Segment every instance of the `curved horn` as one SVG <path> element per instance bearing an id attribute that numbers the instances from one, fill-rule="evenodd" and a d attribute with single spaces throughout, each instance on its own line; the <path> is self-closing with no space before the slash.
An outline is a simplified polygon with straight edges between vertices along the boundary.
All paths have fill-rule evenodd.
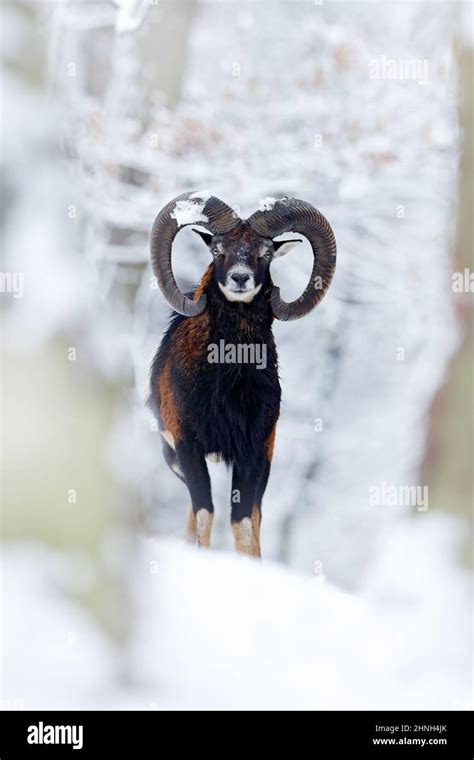
<path id="1" fill-rule="evenodd" d="M 295 198 L 285 198 L 275 202 L 269 211 L 257 211 L 246 220 L 257 233 L 266 237 L 273 238 L 285 232 L 295 232 L 304 235 L 310 242 L 314 256 L 312 273 L 308 284 L 302 295 L 297 299 L 288 303 L 281 299 L 278 286 L 273 288 L 270 301 L 273 314 L 277 319 L 287 321 L 297 319 L 306 315 L 321 301 L 329 287 L 335 270 L 336 258 L 336 242 L 332 229 L 325 217 L 309 203 Z"/>
<path id="2" fill-rule="evenodd" d="M 222 234 L 231 230 L 239 223 L 240 219 L 236 213 L 226 204 L 217 198 L 204 191 L 191 191 L 180 195 L 173 199 L 159 212 L 154 221 L 151 233 L 150 243 L 151 259 L 154 273 L 162 293 L 174 310 L 185 316 L 195 316 L 201 313 L 206 307 L 206 296 L 202 295 L 198 300 L 192 300 L 187 297 L 179 290 L 174 277 L 171 264 L 172 246 L 175 237 L 179 230 L 185 226 L 192 224 L 197 224 L 205 228 L 215 235 Z"/>

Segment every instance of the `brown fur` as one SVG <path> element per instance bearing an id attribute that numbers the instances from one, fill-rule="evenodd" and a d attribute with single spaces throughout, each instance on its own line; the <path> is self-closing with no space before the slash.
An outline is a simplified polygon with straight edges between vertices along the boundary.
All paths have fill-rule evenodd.
<path id="1" fill-rule="evenodd" d="M 186 541 L 192 544 L 195 544 L 197 538 L 196 533 L 196 521 L 194 513 L 191 506 L 187 522 L 186 531 Z"/>
<path id="2" fill-rule="evenodd" d="M 253 556 L 261 557 L 260 536 L 261 510 L 259 505 L 254 505 L 252 509 L 251 518 L 253 532 L 252 539 L 252 552 Z"/>
<path id="3" fill-rule="evenodd" d="M 160 413 L 165 429 L 171 431 L 176 441 L 179 437 L 180 427 L 180 420 L 170 378 L 173 360 L 179 368 L 186 372 L 190 372 L 196 361 L 197 357 L 206 351 L 208 343 L 208 316 L 206 310 L 200 315 L 184 321 L 179 325 L 173 340 L 174 348 L 173 352 L 163 369 L 158 380 L 158 396 L 160 400 Z M 200 297 L 212 275 L 212 266 L 210 266 L 202 278 L 194 296 L 195 300 Z"/>
<path id="4" fill-rule="evenodd" d="M 181 322 L 176 331 L 173 341 L 173 351 L 174 359 L 178 368 L 187 374 L 195 367 L 197 359 L 206 353 L 207 348 L 209 341 L 209 317 L 205 310 L 202 314 L 187 320 Z"/>
<path id="5" fill-rule="evenodd" d="M 160 404 L 160 413 L 165 430 L 169 430 L 173 435 L 175 440 L 179 437 L 180 427 L 179 415 L 176 406 L 172 387 L 170 379 L 171 367 L 171 359 L 166 362 L 158 381 Z"/>
<path id="6" fill-rule="evenodd" d="M 212 277 L 213 271 L 213 266 L 211 263 L 206 270 L 193 296 L 193 300 L 198 300 L 203 294 L 205 289 L 209 283 Z"/>
<path id="7" fill-rule="evenodd" d="M 209 340 L 209 316 L 206 310 L 191 319 L 184 320 L 178 327 L 173 339 L 173 353 L 174 359 L 178 368 L 186 373 L 190 373 L 196 363 L 197 359 L 206 353 Z M 212 265 L 210 265 L 204 274 L 194 295 L 194 300 L 197 300 L 203 293 L 212 275 Z"/>
<path id="8" fill-rule="evenodd" d="M 268 461 L 271 462 L 272 460 L 275 440 L 277 423 L 276 422 L 267 440 L 266 448 L 267 456 Z"/>

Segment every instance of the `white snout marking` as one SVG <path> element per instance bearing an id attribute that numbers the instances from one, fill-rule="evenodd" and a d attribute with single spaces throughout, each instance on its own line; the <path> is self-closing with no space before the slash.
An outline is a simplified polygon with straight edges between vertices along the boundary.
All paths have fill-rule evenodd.
<path id="1" fill-rule="evenodd" d="M 243 302 L 247 303 L 252 301 L 255 296 L 261 289 L 261 284 L 248 291 L 235 291 L 231 290 L 224 286 L 220 283 L 218 283 L 221 290 L 225 296 L 227 300 L 237 302 L 235 301 Z"/>
<path id="2" fill-rule="evenodd" d="M 227 300 L 235 302 L 242 302 L 249 303 L 261 289 L 261 285 L 255 286 L 255 281 L 253 271 L 247 266 L 238 264 L 234 266 L 228 271 L 225 285 L 218 283 L 220 288 Z M 231 278 L 235 274 L 244 274 L 248 275 L 248 279 L 245 283 L 243 288 L 239 288 L 238 284 Z"/>

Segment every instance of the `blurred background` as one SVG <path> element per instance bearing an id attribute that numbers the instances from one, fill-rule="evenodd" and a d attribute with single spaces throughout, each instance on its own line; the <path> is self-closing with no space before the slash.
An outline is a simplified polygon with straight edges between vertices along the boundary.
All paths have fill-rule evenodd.
<path id="1" fill-rule="evenodd" d="M 473 383 L 472 370 L 472 100 L 473 14 L 470 2 L 337 2 L 333 0 L 132 0 L 63 2 L 8 0 L 2 3 L 2 409 L 3 489 L 2 508 L 3 708 L 342 708 L 464 708 L 472 706 L 471 553 Z M 159 208 L 180 192 L 207 187 L 246 217 L 264 197 L 298 196 L 313 203 L 329 218 L 338 242 L 338 266 L 331 289 L 319 309 L 301 323 L 275 323 L 283 397 L 272 472 L 264 501 L 263 566 L 233 557 L 229 524 L 230 475 L 222 465 L 210 465 L 216 511 L 212 553 L 203 555 L 181 545 L 189 499 L 183 485 L 165 467 L 157 428 L 144 405 L 148 364 L 166 326 L 170 309 L 153 285 L 148 248 L 149 229 Z M 192 288 L 208 264 L 208 253 L 188 228 L 176 239 L 174 267 L 181 288 Z M 312 264 L 309 249 L 275 262 L 272 274 L 287 300 L 302 291 Z M 387 492 L 416 486 L 424 501 L 391 504 Z"/>

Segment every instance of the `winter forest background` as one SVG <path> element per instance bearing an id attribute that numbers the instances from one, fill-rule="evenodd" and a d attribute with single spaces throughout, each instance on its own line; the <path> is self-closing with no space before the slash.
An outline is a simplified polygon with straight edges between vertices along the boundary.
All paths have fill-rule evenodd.
<path id="1" fill-rule="evenodd" d="M 451 2 L 395 2 L 159 0 L 28 2 L 2 2 L 3 272 L 20 274 L 17 293 L 3 287 L 3 387 L 2 696 L 4 709 L 49 708 L 466 708 L 472 705 L 470 513 L 472 506 L 472 292 L 454 285 L 453 272 L 472 271 L 472 4 Z M 232 551 L 228 504 L 231 480 L 223 465 L 210 465 L 216 513 L 212 552 L 196 552 L 182 544 L 188 503 L 184 487 L 165 467 L 158 433 L 144 404 L 148 363 L 167 322 L 169 308 L 153 286 L 147 241 L 153 218 L 163 204 L 183 190 L 207 188 L 247 216 L 267 196 L 295 195 L 314 203 L 329 219 L 339 244 L 336 277 L 320 308 L 302 322 L 275 324 L 284 396 L 272 471 L 263 506 L 262 564 L 235 557 Z M 188 229 L 177 238 L 174 265 L 180 286 L 192 288 L 207 265 L 207 253 Z M 312 263 L 307 248 L 274 263 L 272 273 L 287 300 L 301 292 Z M 411 505 L 387 503 L 387 489 L 418 485 L 424 500 Z"/>

